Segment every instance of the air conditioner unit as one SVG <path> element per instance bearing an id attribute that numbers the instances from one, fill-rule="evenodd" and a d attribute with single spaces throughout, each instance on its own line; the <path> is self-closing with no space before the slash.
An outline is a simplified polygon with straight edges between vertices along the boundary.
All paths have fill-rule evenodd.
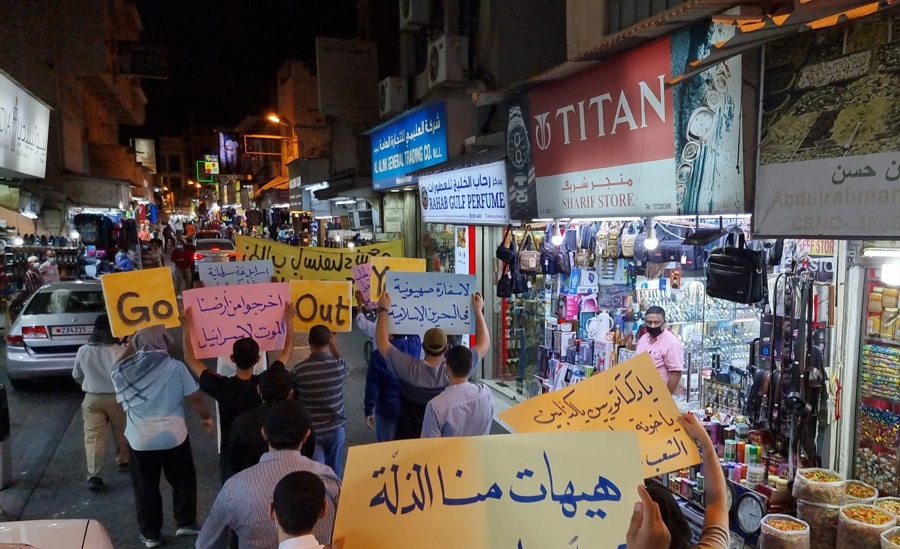
<path id="1" fill-rule="evenodd" d="M 468 70 L 468 41 L 467 37 L 448 35 L 443 35 L 428 43 L 428 62 L 427 71 L 429 88 L 433 88 L 447 84 L 454 84 L 465 83 L 467 79 L 466 74 Z"/>
<path id="2" fill-rule="evenodd" d="M 416 75 L 414 82 L 414 91 L 416 101 L 421 100 L 429 93 L 429 87 L 428 70 L 427 68 Z"/>
<path id="3" fill-rule="evenodd" d="M 408 102 L 408 98 L 407 79 L 402 77 L 387 77 L 379 82 L 379 112 L 382 117 L 391 114 L 396 114 L 402 112 L 406 109 Z"/>
<path id="4" fill-rule="evenodd" d="M 416 32 L 422 27 L 430 25 L 431 19 L 431 0 L 399 0 L 400 12 L 400 31 L 411 31 Z"/>

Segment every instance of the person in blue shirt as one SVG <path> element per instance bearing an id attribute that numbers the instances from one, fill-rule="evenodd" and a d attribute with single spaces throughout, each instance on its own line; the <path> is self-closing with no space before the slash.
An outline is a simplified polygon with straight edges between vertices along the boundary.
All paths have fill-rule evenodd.
<path id="1" fill-rule="evenodd" d="M 134 257 L 134 252 L 121 250 L 116 255 L 115 267 L 117 271 L 131 271 L 135 270 Z"/>
<path id="2" fill-rule="evenodd" d="M 397 376 L 387 364 L 382 354 L 376 348 L 372 353 L 368 364 L 364 400 L 364 411 L 368 428 L 374 429 L 378 442 L 394 440 L 396 436 L 397 423 L 400 413 L 400 391 Z M 421 338 L 417 335 L 392 335 L 390 344 L 402 352 L 415 358 L 420 358 L 422 351 Z M 357 326 L 373 340 L 375 335 L 375 323 L 365 318 L 365 299 L 362 293 L 357 289 L 356 296 L 358 308 Z"/>

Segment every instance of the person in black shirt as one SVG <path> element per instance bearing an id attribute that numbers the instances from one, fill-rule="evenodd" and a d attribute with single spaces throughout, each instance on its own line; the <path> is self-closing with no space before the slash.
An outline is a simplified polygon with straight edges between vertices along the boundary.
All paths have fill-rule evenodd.
<path id="1" fill-rule="evenodd" d="M 185 362 L 192 373 L 198 378 L 200 389 L 218 402 L 221 437 L 219 450 L 220 460 L 220 475 L 223 483 L 229 476 L 228 442 L 233 421 L 242 413 L 260 407 L 261 400 L 257 387 L 260 376 L 253 374 L 253 370 L 259 359 L 259 345 L 251 338 L 244 338 L 234 341 L 231 358 L 236 366 L 235 376 L 227 377 L 212 371 L 194 355 L 191 338 L 193 324 L 192 311 L 189 307 L 185 312 L 185 321 L 183 325 L 183 342 Z M 285 304 L 284 317 L 286 335 L 284 345 L 276 361 L 269 368 L 276 367 L 280 362 L 283 369 L 285 362 L 289 361 L 292 352 L 294 335 L 292 319 L 294 312 L 292 304 Z"/>
<path id="2" fill-rule="evenodd" d="M 297 398 L 293 386 L 293 377 L 283 364 L 277 362 L 259 376 L 258 390 L 263 402 L 260 407 L 242 413 L 233 422 L 228 444 L 229 468 L 228 477 L 257 464 L 261 456 L 269 449 L 267 441 L 263 437 L 261 432 L 267 414 L 277 402 Z M 315 434 L 311 429 L 310 434 L 300 448 L 301 453 L 306 457 L 312 459 L 315 446 Z M 308 417 L 308 412 L 304 406 L 301 412 Z M 309 425 L 312 419 L 307 419 Z"/>

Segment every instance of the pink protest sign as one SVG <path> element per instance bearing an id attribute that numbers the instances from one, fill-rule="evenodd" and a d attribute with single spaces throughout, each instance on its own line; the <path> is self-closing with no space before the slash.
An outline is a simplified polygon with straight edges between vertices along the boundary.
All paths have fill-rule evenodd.
<path id="1" fill-rule="evenodd" d="M 290 300 L 290 287 L 288 283 L 267 283 L 261 284 L 199 288 L 183 292 L 183 302 L 185 309 L 192 308 L 193 328 L 191 336 L 195 356 L 200 359 L 231 355 L 234 341 L 247 337 L 253 338 L 258 344 L 261 352 L 283 348 L 286 329 L 284 320 L 285 306 Z"/>
<path id="2" fill-rule="evenodd" d="M 368 262 L 363 264 L 356 265 L 351 268 L 355 286 L 354 290 L 360 290 L 365 298 L 365 300 L 367 309 L 373 309 L 377 305 L 370 300 L 371 288 L 371 266 Z"/>

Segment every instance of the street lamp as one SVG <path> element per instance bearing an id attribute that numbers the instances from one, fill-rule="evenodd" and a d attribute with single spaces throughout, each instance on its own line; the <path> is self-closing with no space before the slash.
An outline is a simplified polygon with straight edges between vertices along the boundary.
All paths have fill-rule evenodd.
<path id="1" fill-rule="evenodd" d="M 267 120 L 276 124 L 289 127 L 291 131 L 290 141 L 292 150 L 291 159 L 299 158 L 299 153 L 300 145 L 296 130 L 298 127 L 285 118 L 275 113 L 271 113 L 267 116 Z"/>

